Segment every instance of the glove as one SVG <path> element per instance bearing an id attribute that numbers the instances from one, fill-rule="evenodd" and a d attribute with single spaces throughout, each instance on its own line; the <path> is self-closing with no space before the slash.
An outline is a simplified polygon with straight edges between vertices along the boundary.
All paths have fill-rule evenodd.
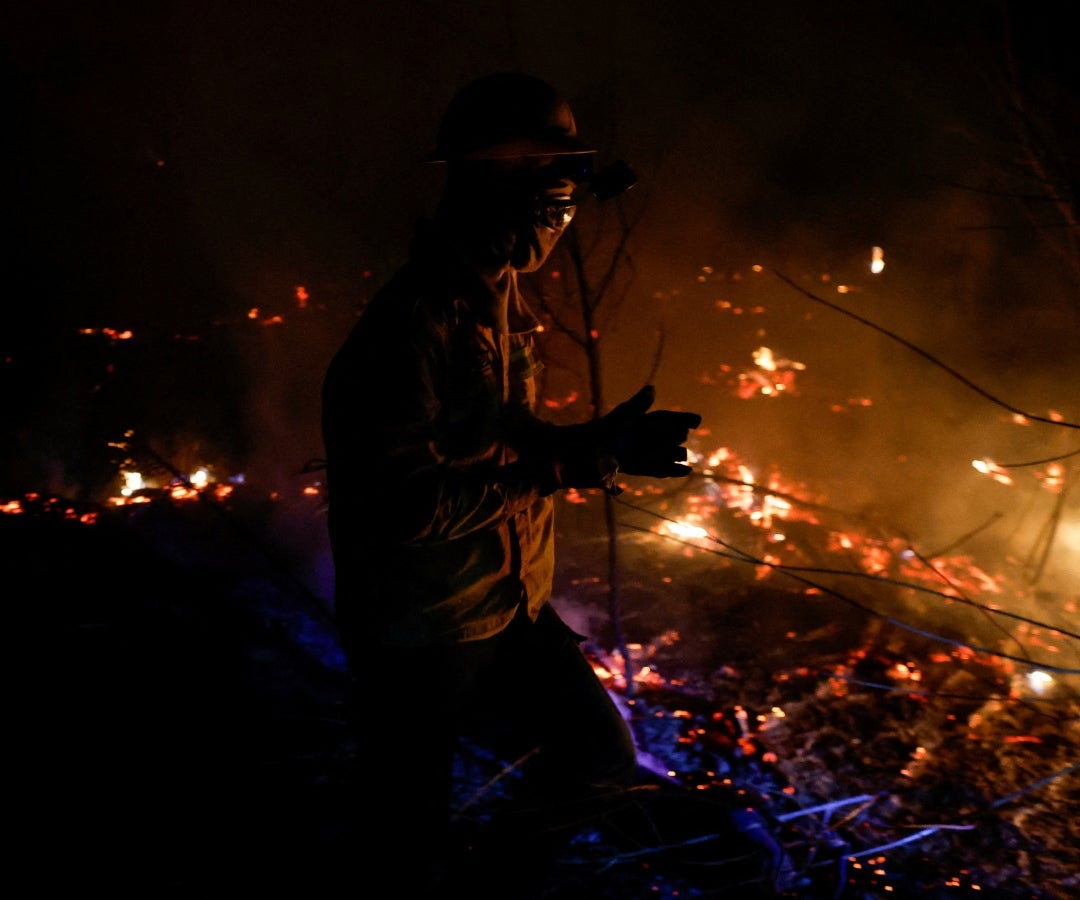
<path id="1" fill-rule="evenodd" d="M 532 452 L 524 451 L 523 457 L 545 494 L 561 488 L 601 488 L 614 495 L 622 493 L 616 482 L 619 473 L 663 478 L 689 475 L 693 471 L 685 462 L 688 453 L 683 444 L 688 440 L 690 430 L 701 425 L 701 415 L 667 410 L 648 411 L 655 399 L 655 388 L 648 385 L 600 419 L 585 424 L 551 427 L 542 440 L 532 442 Z"/>
<path id="2" fill-rule="evenodd" d="M 701 425 L 701 416 L 695 413 L 661 410 L 648 411 L 655 400 L 655 387 L 647 384 L 632 397 L 617 406 L 600 420 L 601 454 L 613 456 L 621 473 L 659 478 L 680 477 L 691 474 L 692 468 L 684 463 L 688 459 L 685 445 L 690 431 Z"/>

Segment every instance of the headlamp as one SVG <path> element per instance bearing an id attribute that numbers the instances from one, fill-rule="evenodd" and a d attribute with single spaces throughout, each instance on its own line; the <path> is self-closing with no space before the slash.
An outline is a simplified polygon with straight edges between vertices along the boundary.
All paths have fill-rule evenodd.
<path id="1" fill-rule="evenodd" d="M 636 175 L 632 169 L 626 162 L 619 160 L 608 165 L 593 174 L 589 182 L 590 192 L 600 201 L 605 201 L 619 195 L 633 187 L 637 181 Z"/>
<path id="2" fill-rule="evenodd" d="M 543 168 L 546 175 L 567 179 L 578 185 L 587 185 L 589 192 L 602 202 L 619 195 L 633 187 L 637 181 L 637 175 L 625 161 L 620 160 L 610 163 L 601 169 L 595 170 L 593 156 L 584 154 L 558 156 Z"/>

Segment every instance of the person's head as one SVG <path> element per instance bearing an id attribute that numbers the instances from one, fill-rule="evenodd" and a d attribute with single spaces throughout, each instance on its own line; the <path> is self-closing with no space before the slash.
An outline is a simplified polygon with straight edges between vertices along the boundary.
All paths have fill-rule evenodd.
<path id="1" fill-rule="evenodd" d="M 522 272 L 534 271 L 543 264 L 574 216 L 574 191 L 591 178 L 594 150 L 578 139 L 574 118 L 567 102 L 551 85 L 535 77 L 516 73 L 496 73 L 470 83 L 453 98 L 440 125 L 436 150 L 430 160 L 447 164 L 447 183 L 436 217 L 462 241 L 477 264 L 490 267 L 510 266 Z"/>

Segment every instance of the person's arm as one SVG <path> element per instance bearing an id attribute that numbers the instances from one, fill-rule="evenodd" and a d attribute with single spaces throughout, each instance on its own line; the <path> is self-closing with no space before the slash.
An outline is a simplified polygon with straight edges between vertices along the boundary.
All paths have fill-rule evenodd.
<path id="1" fill-rule="evenodd" d="M 685 444 L 691 431 L 701 425 L 699 414 L 670 410 L 650 410 L 655 398 L 654 387 L 647 385 L 603 416 L 586 423 L 564 426 L 555 426 L 522 416 L 510 421 L 507 428 L 510 439 L 525 465 L 537 473 L 543 491 L 549 492 L 566 487 L 602 488 L 612 494 L 621 493 L 616 477 L 620 474 L 662 478 L 686 476 L 691 473 Z"/>
<path id="2" fill-rule="evenodd" d="M 449 540 L 496 525 L 536 501 L 541 494 L 535 472 L 519 463 L 501 464 L 499 449 L 494 439 L 482 459 L 452 459 L 444 453 L 445 440 L 438 427 L 444 413 L 438 395 L 440 336 L 427 329 L 408 331 L 385 322 L 382 327 L 363 328 L 332 364 L 324 392 L 324 433 L 329 464 L 329 487 L 338 518 L 373 517 L 364 527 L 391 542 L 407 544 Z"/>

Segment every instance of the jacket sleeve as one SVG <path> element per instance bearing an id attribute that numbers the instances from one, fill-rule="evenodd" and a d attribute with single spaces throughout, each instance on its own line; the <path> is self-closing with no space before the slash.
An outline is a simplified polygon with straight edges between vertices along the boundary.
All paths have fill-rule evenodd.
<path id="1" fill-rule="evenodd" d="M 338 522 L 360 530 L 380 543 L 415 544 L 450 540 L 497 525 L 535 502 L 543 495 L 533 467 L 506 458 L 497 423 L 492 422 L 492 439 L 470 458 L 451 458 L 445 454 L 442 424 L 446 419 L 440 398 L 445 368 L 445 342 L 437 327 L 425 320 L 388 321 L 375 310 L 369 320 L 360 322 L 330 365 L 323 391 L 323 427 L 331 507 Z"/>

